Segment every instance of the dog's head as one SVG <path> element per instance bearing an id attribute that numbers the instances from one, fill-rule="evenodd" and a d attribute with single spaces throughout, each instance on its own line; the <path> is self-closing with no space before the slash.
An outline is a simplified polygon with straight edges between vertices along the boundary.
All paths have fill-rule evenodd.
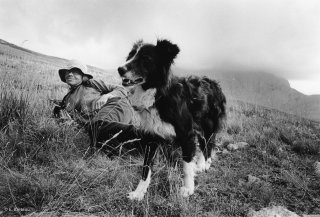
<path id="1" fill-rule="evenodd" d="M 170 68 L 175 58 L 179 52 L 178 46 L 174 44 L 167 40 L 158 40 L 156 45 L 143 43 L 142 40 L 135 43 L 126 60 L 126 63 L 118 68 L 118 72 L 122 78 L 122 82 L 123 86 L 132 86 L 140 84 L 144 90 L 151 88 L 160 88 L 165 86 L 168 84 L 170 73 Z"/>

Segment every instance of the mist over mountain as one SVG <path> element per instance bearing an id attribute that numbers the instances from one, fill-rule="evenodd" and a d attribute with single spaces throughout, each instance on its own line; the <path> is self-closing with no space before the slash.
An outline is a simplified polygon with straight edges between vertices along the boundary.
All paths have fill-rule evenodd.
<path id="1" fill-rule="evenodd" d="M 320 121 L 320 95 L 307 96 L 290 87 L 289 82 L 285 79 L 265 71 L 251 70 L 244 70 L 242 67 L 237 70 L 233 69 L 218 69 L 192 70 L 179 68 L 174 66 L 172 70 L 174 74 L 182 76 L 191 75 L 204 75 L 210 78 L 217 80 L 221 86 L 228 99 L 234 99 L 271 108 L 310 119 Z M 66 63 L 66 59 L 50 56 L 35 52 L 15 45 L 0 39 L 0 54 L 5 58 L 1 58 L 0 65 L 1 73 L 6 65 L 4 61 L 10 61 L 4 57 L 6 56 L 14 57 L 17 61 L 41 64 L 55 68 L 54 71 L 61 67 Z M 119 82 L 120 80 L 116 70 L 105 70 L 92 66 L 88 66 L 89 71 L 97 77 L 103 79 L 108 80 L 108 82 Z"/>
<path id="2" fill-rule="evenodd" d="M 194 74 L 207 76 L 218 81 L 226 94 L 227 98 L 235 99 L 276 109 L 310 119 L 320 121 L 320 95 L 310 95 L 312 96 L 305 95 L 290 87 L 289 83 L 286 79 L 264 71 L 245 70 L 241 69 L 237 70 L 216 69 L 198 70 L 188 70 L 175 67 L 173 70 L 177 75 L 184 76 Z"/>

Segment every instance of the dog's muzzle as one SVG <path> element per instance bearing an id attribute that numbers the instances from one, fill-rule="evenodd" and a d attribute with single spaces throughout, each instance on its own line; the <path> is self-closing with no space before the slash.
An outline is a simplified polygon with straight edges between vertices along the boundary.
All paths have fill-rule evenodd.
<path id="1" fill-rule="evenodd" d="M 140 84 L 144 82 L 144 79 L 141 77 L 138 78 L 134 80 L 133 80 L 126 78 L 122 78 L 122 85 L 125 86 L 132 86 Z"/>

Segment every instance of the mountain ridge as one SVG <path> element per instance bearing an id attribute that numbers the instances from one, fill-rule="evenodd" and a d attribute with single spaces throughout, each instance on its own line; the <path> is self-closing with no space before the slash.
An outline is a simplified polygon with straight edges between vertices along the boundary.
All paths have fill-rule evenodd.
<path id="1" fill-rule="evenodd" d="M 229 98 L 237 99 L 243 101 L 277 109 L 281 111 L 318 121 L 320 121 L 320 95 L 306 95 L 291 87 L 288 81 L 282 77 L 269 72 L 250 70 L 246 71 L 240 70 L 223 70 L 216 69 L 192 70 L 188 70 L 176 67 L 173 69 L 176 74 L 181 76 L 192 75 L 190 73 L 208 77 L 217 80 L 221 85 L 224 91 Z"/>

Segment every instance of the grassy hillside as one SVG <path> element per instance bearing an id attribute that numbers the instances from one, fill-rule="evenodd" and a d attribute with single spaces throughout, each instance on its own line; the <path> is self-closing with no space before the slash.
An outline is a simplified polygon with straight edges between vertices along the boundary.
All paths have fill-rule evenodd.
<path id="1" fill-rule="evenodd" d="M 59 81 L 57 70 L 66 64 L 68 60 L 60 58 L 49 56 L 32 51 L 12 44 L 0 39 L 0 69 L 2 73 L 14 73 L 29 74 L 26 76 L 31 76 L 38 80 L 47 79 L 55 79 L 49 82 L 51 83 L 55 83 Z M 112 74 L 112 72 L 108 71 L 92 66 L 88 66 L 88 70 L 96 76 L 94 77 L 100 79 L 102 78 L 110 80 L 112 82 L 119 82 L 119 79 Z"/>
<path id="2" fill-rule="evenodd" d="M 87 213 L 104 216 L 245 216 L 250 209 L 258 209 L 271 205 L 282 205 L 299 214 L 320 214 L 320 177 L 315 174 L 314 163 L 320 160 L 320 124 L 278 111 L 239 101 L 228 100 L 227 121 L 225 127 L 219 135 L 215 161 L 209 171 L 196 177 L 196 193 L 189 198 L 181 198 L 178 191 L 182 183 L 180 159 L 176 159 L 170 162 L 164 157 L 165 147 L 160 151 L 155 165 L 150 188 L 144 200 L 140 202 L 129 201 L 125 196 L 139 183 L 142 161 L 142 157 L 138 155 L 120 155 L 111 159 L 102 154 L 97 154 L 88 159 L 84 158 L 89 143 L 85 132 L 72 122 L 58 123 L 51 118 L 52 105 L 48 102 L 48 98 L 60 98 L 67 92 L 66 86 L 59 81 L 57 70 L 64 60 L 55 61 L 46 56 L 41 59 L 37 54 L 21 51 L 0 43 L 0 71 L 2 76 L 0 86 L 0 216 L 19 215 L 35 212 L 54 212 L 60 214 L 68 212 Z M 227 151 L 228 144 L 245 141 L 250 145 L 246 148 L 234 151 Z M 116 83 L 118 78 L 109 73 L 97 71 L 92 74 Z"/>

